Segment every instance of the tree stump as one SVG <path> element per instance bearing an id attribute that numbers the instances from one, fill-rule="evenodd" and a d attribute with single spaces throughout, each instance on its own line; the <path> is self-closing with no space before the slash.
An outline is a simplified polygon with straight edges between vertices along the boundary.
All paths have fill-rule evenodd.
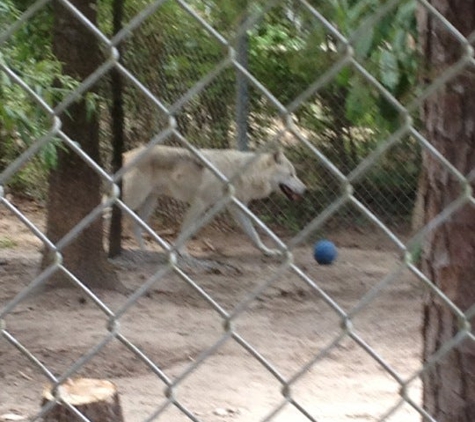
<path id="1" fill-rule="evenodd" d="M 54 405 L 50 412 L 43 417 L 43 422 L 75 422 L 81 419 L 67 407 L 63 402 L 73 406 L 92 422 L 123 422 L 123 416 L 118 392 L 116 387 L 111 381 L 96 379 L 78 378 L 80 379 L 70 380 L 58 387 L 58 399 L 62 400 Z M 42 406 L 52 401 L 55 401 L 52 391 L 52 387 L 48 385 L 43 392 Z"/>

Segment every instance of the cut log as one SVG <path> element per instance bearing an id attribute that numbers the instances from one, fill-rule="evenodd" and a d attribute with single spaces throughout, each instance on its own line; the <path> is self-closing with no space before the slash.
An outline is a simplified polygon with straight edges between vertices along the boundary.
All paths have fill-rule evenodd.
<path id="1" fill-rule="evenodd" d="M 75 422 L 81 420 L 76 414 L 67 407 L 64 403 L 74 406 L 81 414 L 92 422 L 123 422 L 123 415 L 120 403 L 119 395 L 116 387 L 111 381 L 96 379 L 78 378 L 80 379 L 70 380 L 58 387 L 58 398 L 57 402 L 49 412 L 43 418 L 44 422 Z M 56 401 L 53 395 L 51 386 L 47 386 L 43 392 L 42 406 L 52 401 Z"/>

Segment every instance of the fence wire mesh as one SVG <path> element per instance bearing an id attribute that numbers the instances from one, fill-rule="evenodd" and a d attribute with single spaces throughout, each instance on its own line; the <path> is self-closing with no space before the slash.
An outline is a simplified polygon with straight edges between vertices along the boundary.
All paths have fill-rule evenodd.
<path id="1" fill-rule="evenodd" d="M 23 11 L 13 2 L 5 2 L 0 32 L 3 112 L 0 185 L 0 201 L 4 212 L 23 224 L 54 257 L 54 262 L 36 275 L 29 272 L 23 288 L 3 296 L 0 309 L 1 351 L 16 349 L 15 359 L 27 361 L 43 379 L 58 387 L 71 377 L 86 374 L 89 363 L 107 352 L 111 367 L 93 374 L 111 378 L 126 377 L 127 369 L 119 362 L 115 370 L 111 343 L 121 343 L 130 353 L 130 359 L 141 363 L 143 373 L 153 374 L 163 390 L 155 395 L 153 411 L 140 412 L 140 400 L 126 402 L 132 420 L 215 420 L 240 417 L 228 409 L 213 415 L 196 412 L 186 383 L 198 372 L 212 370 L 206 365 L 225 347 L 238 348 L 251 358 L 253 371 L 264 370 L 269 384 L 274 386 L 272 403 L 239 420 L 367 420 L 376 421 L 437 420 L 423 409 L 418 388 L 421 376 L 466 339 L 474 340 L 470 325 L 475 306 L 465 313 L 417 266 L 422 239 L 467 204 L 475 205 L 471 186 L 474 176 L 462 174 L 423 134 L 419 113 L 425 99 L 474 65 L 473 47 L 475 32 L 466 38 L 427 1 L 346 2 L 284 1 L 233 2 L 168 0 L 126 2 L 123 29 L 112 37 L 110 2 L 98 3 L 98 24 L 92 22 L 69 0 L 57 0 L 69 10 L 70 20 L 77 20 L 92 33 L 105 54 L 100 66 L 82 82 L 62 78 L 63 91 L 48 89 L 60 67 L 49 57 L 24 57 L 32 51 L 19 51 L 18 45 L 29 36 L 33 44 L 52 30 L 51 1 L 38 0 Z M 128 297 L 112 308 L 108 297 L 91 289 L 63 262 L 62 250 L 104 212 L 104 206 L 118 203 L 124 214 L 138 220 L 132 209 L 119 198 L 119 182 L 126 173 L 125 169 L 113 175 L 109 167 L 98 164 L 62 128 L 62 115 L 94 85 L 106 83 L 113 68 L 119 72 L 125 84 L 125 129 L 128 148 L 146 145 L 145 157 L 156 144 L 183 145 L 225 185 L 224 195 L 178 242 L 183 242 L 232 203 L 280 250 L 274 261 L 261 264 L 256 282 L 230 302 L 214 292 L 177 254 L 175 242 L 143 224 L 152 244 L 160 246 L 166 256 Z M 417 285 L 433 294 L 458 317 L 460 329 L 431 358 L 411 371 L 401 370 L 381 353 L 374 331 L 370 341 L 355 321 L 379 299 L 390 286 L 397 285 L 405 274 L 413 274 Z M 42 223 L 31 219 L 9 194 L 10 187 L 39 172 L 22 173 L 26 165 L 51 164 L 59 147 L 83 159 L 113 193 L 108 202 L 99 205 L 57 243 L 50 240 Z M 194 336 L 193 358 L 172 372 L 163 367 L 131 333 L 126 333 L 120 324 L 140 314 L 141 301 L 154 288 L 164 285 L 172 276 L 181 281 L 213 316 L 214 341 L 204 345 Z M 300 247 L 332 229 L 363 224 L 365 230 L 379 232 L 398 253 L 387 270 L 357 300 L 351 303 L 337 296 L 320 280 L 326 273 L 312 273 L 299 260 Z M 72 363 L 60 365 L 35 343 L 23 342 L 15 322 L 26 299 L 58 271 L 66 274 L 73 285 L 97 307 L 87 349 L 79 343 Z M 331 323 L 338 327 L 304 353 L 306 338 L 295 344 L 295 366 L 282 368 L 277 357 L 280 349 L 266 350 L 239 328 L 240 322 L 262 302 L 263 295 L 286 278 L 310 291 L 331 313 Z M 309 192 L 302 205 L 290 208 L 276 196 L 252 204 L 250 208 L 238 198 L 232 184 L 199 148 L 236 148 L 243 129 L 247 134 L 244 147 L 258 152 L 256 160 L 279 145 L 295 165 Z M 319 381 L 318 373 L 350 340 L 361 361 L 381 372 L 392 382 L 389 405 L 372 413 L 344 415 L 324 410 L 333 403 L 314 403 L 313 389 L 332 389 Z M 398 223 L 408 219 L 414 206 L 422 154 L 432 155 L 462 186 L 459 197 L 430 222 L 407 237 L 398 232 Z M 422 83 L 416 72 L 421 60 L 417 47 L 416 8 L 436 19 L 459 44 L 462 52 L 454 65 L 437 74 L 430 68 L 430 83 Z M 88 99 L 101 111 L 102 150 L 107 158 L 110 153 L 106 89 Z M 33 421 L 47 416 L 53 406 L 53 401 L 29 416 Z M 240 101 L 248 106 L 246 123 L 235 121 Z M 178 309 L 175 313 L 160 316 L 160 320 L 187 319 L 186 310 Z M 224 388 L 224 384 L 210 385 L 198 392 L 204 400 L 211 390 Z M 311 371 L 318 374 L 311 387 L 300 387 Z M 182 344 L 179 335 L 167 334 L 162 342 Z M 63 342 L 74 344 L 74 321 Z M 234 380 L 232 359 L 228 372 L 216 376 Z M 58 395 L 57 399 L 84 420 L 88 420 Z M 177 211 L 170 207 L 166 219 L 175 223 Z M 278 236 L 281 225 L 291 231 L 293 236 Z M 239 175 L 251 171 L 252 164 L 238 168 Z M 242 47 L 248 48 L 247 63 L 242 63 Z M 100 322 L 108 328 L 101 335 L 95 327 Z M 7 372 L 9 363 L 0 361 L 0 372 Z M 47 337 L 35 323 L 29 329 Z M 172 322 L 161 334 L 177 328 Z M 246 82 L 236 89 L 238 78 Z M 231 274 L 226 283 L 236 282 Z M 253 382 L 252 373 L 244 384 Z"/>

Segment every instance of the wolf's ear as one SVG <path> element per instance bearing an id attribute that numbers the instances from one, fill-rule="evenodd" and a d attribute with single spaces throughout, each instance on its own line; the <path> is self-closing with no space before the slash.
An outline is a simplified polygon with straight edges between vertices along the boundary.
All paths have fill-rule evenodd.
<path id="1" fill-rule="evenodd" d="M 273 153 L 273 157 L 274 161 L 278 164 L 282 164 L 284 160 L 284 155 L 283 151 L 279 148 L 278 150 Z"/>

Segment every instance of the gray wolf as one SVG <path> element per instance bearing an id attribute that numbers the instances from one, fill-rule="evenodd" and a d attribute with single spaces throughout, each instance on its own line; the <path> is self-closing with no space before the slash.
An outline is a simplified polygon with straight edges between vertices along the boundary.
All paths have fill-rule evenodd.
<path id="1" fill-rule="evenodd" d="M 157 145 L 148 150 L 134 167 L 123 176 L 123 201 L 146 222 L 154 211 L 158 198 L 163 195 L 188 203 L 189 207 L 186 213 L 176 243 L 182 243 L 200 218 L 210 207 L 223 197 L 224 184 L 206 165 L 203 161 L 186 148 Z M 297 176 L 295 168 L 282 151 L 259 154 L 229 149 L 203 149 L 198 150 L 206 160 L 213 165 L 231 182 L 234 188 L 234 196 L 246 205 L 253 200 L 267 197 L 273 192 L 280 191 L 291 200 L 299 199 L 307 188 Z M 260 238 L 249 217 L 235 204 L 231 202 L 225 206 L 232 216 L 258 249 L 267 255 L 277 255 L 280 251 L 266 247 Z M 140 147 L 124 153 L 124 164 L 129 163 L 144 147 Z M 143 250 L 144 244 L 139 224 L 134 224 L 134 234 Z M 182 254 L 186 253 L 185 245 L 178 251 Z"/>

